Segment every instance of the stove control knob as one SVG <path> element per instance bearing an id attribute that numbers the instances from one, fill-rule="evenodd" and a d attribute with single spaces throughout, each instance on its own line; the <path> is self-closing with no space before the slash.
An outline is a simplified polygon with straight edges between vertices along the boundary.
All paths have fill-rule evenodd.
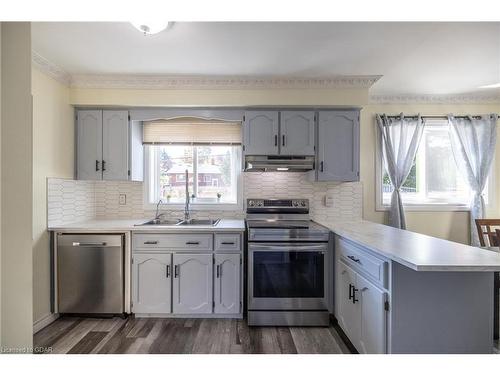
<path id="1" fill-rule="evenodd" d="M 253 207 L 255 204 L 255 202 L 253 200 L 249 200 L 251 201 L 248 201 L 248 205 L 249 207 Z"/>
<path id="2" fill-rule="evenodd" d="M 257 201 L 257 205 L 258 207 L 262 207 L 263 206 L 263 202 L 261 201 Z"/>
<path id="3" fill-rule="evenodd" d="M 306 206 L 306 202 L 305 201 L 301 201 L 301 206 L 304 207 Z"/>
<path id="4" fill-rule="evenodd" d="M 293 201 L 292 203 L 293 207 L 298 207 L 299 206 L 299 202 L 297 201 Z"/>

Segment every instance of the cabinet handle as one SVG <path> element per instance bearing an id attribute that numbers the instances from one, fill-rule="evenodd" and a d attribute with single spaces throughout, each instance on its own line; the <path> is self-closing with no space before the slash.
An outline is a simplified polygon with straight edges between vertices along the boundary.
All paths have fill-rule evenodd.
<path id="1" fill-rule="evenodd" d="M 170 265 L 166 265 L 166 278 L 169 278 L 170 276 Z"/>
<path id="2" fill-rule="evenodd" d="M 323 172 L 324 172 L 324 163 L 322 160 L 320 163 L 320 171 Z"/>
<path id="3" fill-rule="evenodd" d="M 177 278 L 178 276 L 178 265 L 175 265 L 174 268 L 174 278 Z"/>
<path id="4" fill-rule="evenodd" d="M 220 278 L 220 265 L 217 265 L 216 268 L 216 277 L 219 278 Z"/>
<path id="5" fill-rule="evenodd" d="M 185 245 L 199 245 L 200 242 L 198 241 L 189 241 L 185 243 L 187 244 Z"/>
<path id="6" fill-rule="evenodd" d="M 356 292 L 359 290 L 357 289 L 353 286 L 352 291 L 353 289 L 352 298 L 353 304 L 354 304 L 360 300 L 356 299 Z"/>
<path id="7" fill-rule="evenodd" d="M 353 297 L 352 293 L 353 285 L 351 284 L 349 284 L 349 299 L 350 301 Z"/>
<path id="8" fill-rule="evenodd" d="M 147 245 L 153 245 L 158 244 L 158 241 L 145 241 L 144 244 Z"/>
<path id="9" fill-rule="evenodd" d="M 274 138 L 275 147 L 279 146 L 278 145 L 278 135 L 275 135 Z"/>
<path id="10" fill-rule="evenodd" d="M 348 258 L 357 263 L 360 263 L 360 259 L 355 257 L 351 255 L 347 256 Z"/>
<path id="11" fill-rule="evenodd" d="M 285 146 L 285 135 L 282 135 L 282 146 Z"/>
<path id="12" fill-rule="evenodd" d="M 100 161 L 96 160 L 95 169 L 97 171 L 99 171 L 99 162 Z"/>
<path id="13" fill-rule="evenodd" d="M 222 245 L 235 245 L 235 242 L 221 242 Z"/>
<path id="14" fill-rule="evenodd" d="M 106 163 L 103 159 L 102 162 L 102 171 L 106 171 L 105 167 L 105 163 Z"/>

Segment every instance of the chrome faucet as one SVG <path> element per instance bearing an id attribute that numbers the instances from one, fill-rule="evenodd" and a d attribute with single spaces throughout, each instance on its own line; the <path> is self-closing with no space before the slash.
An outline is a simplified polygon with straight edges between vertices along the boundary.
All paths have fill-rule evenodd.
<path id="1" fill-rule="evenodd" d="M 185 200 L 184 219 L 185 222 L 189 222 L 190 220 L 190 201 L 188 185 L 189 185 L 188 176 L 188 169 L 186 169 L 185 172 L 185 193 L 186 197 Z"/>
<path id="2" fill-rule="evenodd" d="M 156 207 L 155 221 L 160 220 L 161 217 L 165 215 L 163 214 L 159 214 L 159 208 L 162 203 L 163 203 L 161 199 L 160 199 L 157 204 Z"/>

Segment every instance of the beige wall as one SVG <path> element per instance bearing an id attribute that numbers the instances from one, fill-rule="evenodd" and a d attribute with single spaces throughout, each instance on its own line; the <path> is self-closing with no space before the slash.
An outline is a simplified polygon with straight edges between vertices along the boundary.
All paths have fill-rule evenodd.
<path id="1" fill-rule="evenodd" d="M 33 273 L 33 321 L 36 322 L 50 315 L 50 267 L 49 236 L 47 230 L 47 177 L 73 178 L 74 174 L 74 131 L 73 110 L 69 103 L 69 88 L 49 77 L 36 69 L 32 69 L 33 118 Z"/>
<path id="2" fill-rule="evenodd" d="M 31 28 L 29 23 L 5 23 L 1 25 L 2 70 L 1 85 L 2 114 L 1 125 L 1 231 L 2 235 L 1 240 L 1 322 L 2 348 L 28 348 L 32 346 L 32 319 L 33 315 L 32 306 L 33 290 L 32 275 L 32 122 L 31 83 Z"/>
<path id="3" fill-rule="evenodd" d="M 364 218 L 371 221 L 383 223 L 387 221 L 387 212 L 375 210 L 375 113 L 398 114 L 402 112 L 406 114 L 439 115 L 445 115 L 449 113 L 457 114 L 471 114 L 498 113 L 500 109 L 500 104 L 492 105 L 448 105 L 443 104 L 425 105 L 372 105 L 365 105 L 361 117 L 361 169 L 360 174 L 364 187 Z M 409 230 L 463 243 L 469 243 L 469 212 L 406 212 L 407 226 Z M 499 192 L 497 188 L 495 199 L 487 212 L 490 217 L 498 214 Z M 495 168 L 495 176 L 500 176 L 499 152 L 497 150 Z M 500 139 L 496 149 L 500 151 Z"/>

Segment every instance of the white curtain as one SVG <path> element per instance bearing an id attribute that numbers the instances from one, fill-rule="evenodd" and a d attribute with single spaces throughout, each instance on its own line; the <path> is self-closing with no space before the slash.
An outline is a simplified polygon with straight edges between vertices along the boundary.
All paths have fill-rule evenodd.
<path id="1" fill-rule="evenodd" d="M 389 220 L 390 225 L 397 228 L 406 229 L 406 224 L 403 204 L 400 191 L 401 188 L 409 174 L 419 146 L 424 127 L 424 122 L 420 115 L 416 117 L 409 117 L 405 118 L 401 112 L 400 118 L 389 118 L 385 115 L 376 115 L 377 122 L 381 137 L 382 149 L 389 177 L 394 189 L 392 193 Z"/>
<path id="2" fill-rule="evenodd" d="M 491 167 L 495 149 L 496 139 L 496 133 L 497 115 L 493 114 L 481 117 L 474 117 L 456 118 L 452 115 L 448 115 L 450 130 L 450 136 L 453 153 L 457 167 L 461 172 L 468 183 L 473 193 L 472 201 L 470 205 L 471 235 L 471 242 L 473 246 L 479 246 L 479 239 L 475 223 L 475 219 L 484 218 L 485 208 L 483 193 Z"/>

